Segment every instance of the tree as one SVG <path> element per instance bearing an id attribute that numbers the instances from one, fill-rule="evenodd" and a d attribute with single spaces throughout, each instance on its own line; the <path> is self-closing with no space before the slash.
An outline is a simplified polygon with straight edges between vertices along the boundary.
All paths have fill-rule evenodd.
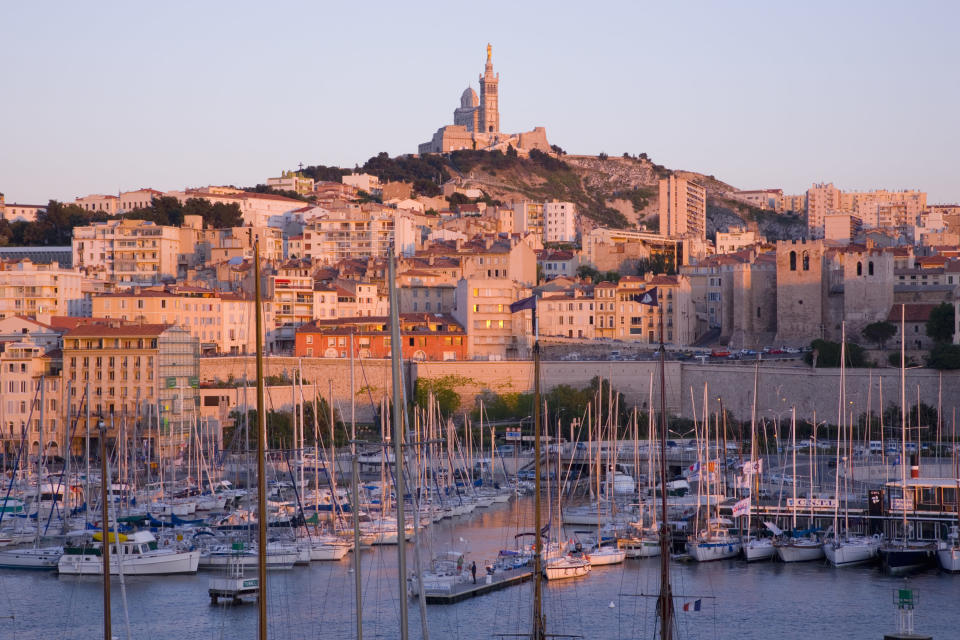
<path id="1" fill-rule="evenodd" d="M 929 353 L 927 360 L 927 366 L 934 369 L 945 370 L 953 370 L 960 369 L 960 345 L 956 345 L 947 343 L 941 343 L 934 346 Z"/>
<path id="2" fill-rule="evenodd" d="M 419 407 L 424 409 L 428 407 L 431 393 L 441 413 L 447 416 L 451 416 L 460 408 L 461 400 L 454 388 L 459 382 L 456 376 L 445 376 L 438 378 L 418 378 L 415 383 L 414 400 Z"/>
<path id="3" fill-rule="evenodd" d="M 955 315 L 954 306 L 949 303 L 942 303 L 932 309 L 926 325 L 926 334 L 938 343 L 947 343 L 951 342 L 954 334 L 955 320 Z"/>
<path id="4" fill-rule="evenodd" d="M 874 343 L 881 349 L 885 349 L 886 341 L 893 337 L 897 331 L 896 325 L 885 321 L 879 321 L 867 325 L 861 332 L 862 336 L 867 340 Z"/>
<path id="5" fill-rule="evenodd" d="M 808 364 L 814 364 L 818 368 L 835 368 L 840 366 L 840 357 L 841 347 L 840 343 L 818 339 L 811 342 L 811 350 L 803 357 Z M 845 347 L 846 367 L 862 367 L 867 366 L 863 348 L 854 343 L 846 342 Z"/>

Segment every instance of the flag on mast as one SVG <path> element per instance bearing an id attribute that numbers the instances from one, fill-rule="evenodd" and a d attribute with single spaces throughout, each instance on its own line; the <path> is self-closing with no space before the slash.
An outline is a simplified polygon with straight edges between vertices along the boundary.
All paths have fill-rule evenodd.
<path id="1" fill-rule="evenodd" d="M 525 310 L 536 310 L 536 295 L 516 301 L 510 304 L 510 313 L 516 313 Z"/>
<path id="2" fill-rule="evenodd" d="M 658 296 L 657 287 L 654 287 L 646 291 L 631 296 L 632 301 L 645 305 L 657 307 L 658 305 Z"/>
<path id="3" fill-rule="evenodd" d="M 702 600 L 698 599 L 691 602 L 684 603 L 683 608 L 683 612 L 688 612 L 692 611 L 696 612 L 701 610 Z"/>

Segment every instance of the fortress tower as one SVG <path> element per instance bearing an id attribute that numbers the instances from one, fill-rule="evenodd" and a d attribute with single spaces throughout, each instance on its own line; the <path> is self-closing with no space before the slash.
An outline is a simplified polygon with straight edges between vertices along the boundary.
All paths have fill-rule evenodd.
<path id="1" fill-rule="evenodd" d="M 484 74 L 479 78 L 480 88 L 479 132 L 488 133 L 499 133 L 500 129 L 499 122 L 498 90 L 499 74 L 494 74 L 492 62 L 492 47 L 488 42 L 487 49 L 487 58 Z"/>

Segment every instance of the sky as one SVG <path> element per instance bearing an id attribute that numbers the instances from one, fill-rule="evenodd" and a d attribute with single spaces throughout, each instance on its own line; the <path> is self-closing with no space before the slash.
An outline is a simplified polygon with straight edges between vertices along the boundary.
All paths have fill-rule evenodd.
<path id="1" fill-rule="evenodd" d="M 8 202 L 37 203 L 146 187 L 166 190 L 215 184 L 255 185 L 299 163 L 356 166 L 378 152 L 411 153 L 452 117 L 464 87 L 477 87 L 489 41 L 500 80 L 501 130 L 513 133 L 544 125 L 550 141 L 571 153 L 646 154 L 667 168 L 700 171 L 742 189 L 773 188 L 800 194 L 813 183 L 828 181 L 845 190 L 918 188 L 929 192 L 928 202 L 959 202 L 960 54 L 955 35 L 960 2 L 736 2 L 496 2 L 273 2 L 2 2 L 0 6 L 0 188 Z"/>

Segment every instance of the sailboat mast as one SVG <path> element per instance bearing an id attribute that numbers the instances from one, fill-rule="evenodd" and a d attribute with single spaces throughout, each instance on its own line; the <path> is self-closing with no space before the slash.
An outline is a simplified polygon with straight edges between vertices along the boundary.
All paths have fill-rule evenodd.
<path id="1" fill-rule="evenodd" d="M 395 462 L 395 480 L 398 541 L 398 564 L 400 603 L 400 640 L 406 640 L 408 636 L 408 614 L 407 599 L 402 595 L 406 593 L 406 560 L 405 515 L 404 511 L 405 497 L 403 466 L 403 423 L 402 390 L 400 369 L 401 351 L 398 302 L 395 284 L 395 256 L 391 246 L 388 264 L 389 280 L 389 296 L 391 327 L 391 351 L 393 406 L 393 439 Z"/>
<path id="2" fill-rule="evenodd" d="M 258 528 L 258 576 L 259 580 L 258 603 L 258 640 L 267 640 L 267 573 L 266 568 L 267 522 L 268 518 L 267 509 L 265 476 L 266 470 L 265 452 L 266 444 L 266 426 L 264 389 L 263 332 L 259 240 L 254 241 L 254 272 L 256 347 L 256 373 L 258 436 L 257 440 Z"/>
<path id="3" fill-rule="evenodd" d="M 542 609 L 542 543 L 541 530 L 542 526 L 541 509 L 541 480 L 540 467 L 541 461 L 540 406 L 541 393 L 540 378 L 540 348 L 539 341 L 535 341 L 533 349 L 534 361 L 534 414 L 533 418 L 534 432 L 535 495 L 534 562 L 534 595 L 533 628 L 531 640 L 542 640 L 546 637 L 545 624 Z"/>
<path id="4" fill-rule="evenodd" d="M 657 603 L 657 609 L 660 621 L 660 640 L 673 640 L 673 599 L 670 581 L 669 567 L 670 557 L 670 541 L 667 508 L 667 472 L 666 468 L 667 440 L 667 428 L 665 396 L 665 354 L 662 305 L 658 304 L 659 317 L 660 357 L 660 472 L 661 494 L 660 551 L 660 591 Z"/>
<path id="5" fill-rule="evenodd" d="M 106 445 L 106 429 L 102 416 L 99 421 L 99 442 L 101 466 L 101 489 L 103 542 L 102 546 L 103 570 L 103 622 L 104 640 L 113 640 L 111 619 L 110 580 L 110 548 L 108 516 L 108 482 L 109 484 Z"/>
<path id="6" fill-rule="evenodd" d="M 906 473 L 906 434 L 907 430 L 906 421 L 907 411 L 906 407 L 905 368 L 905 305 L 901 303 L 901 357 L 900 370 L 901 378 L 900 382 L 901 398 L 901 453 L 900 455 L 902 500 L 901 509 L 903 516 L 903 542 L 906 543 L 907 535 L 907 511 L 906 496 L 907 492 Z"/>

